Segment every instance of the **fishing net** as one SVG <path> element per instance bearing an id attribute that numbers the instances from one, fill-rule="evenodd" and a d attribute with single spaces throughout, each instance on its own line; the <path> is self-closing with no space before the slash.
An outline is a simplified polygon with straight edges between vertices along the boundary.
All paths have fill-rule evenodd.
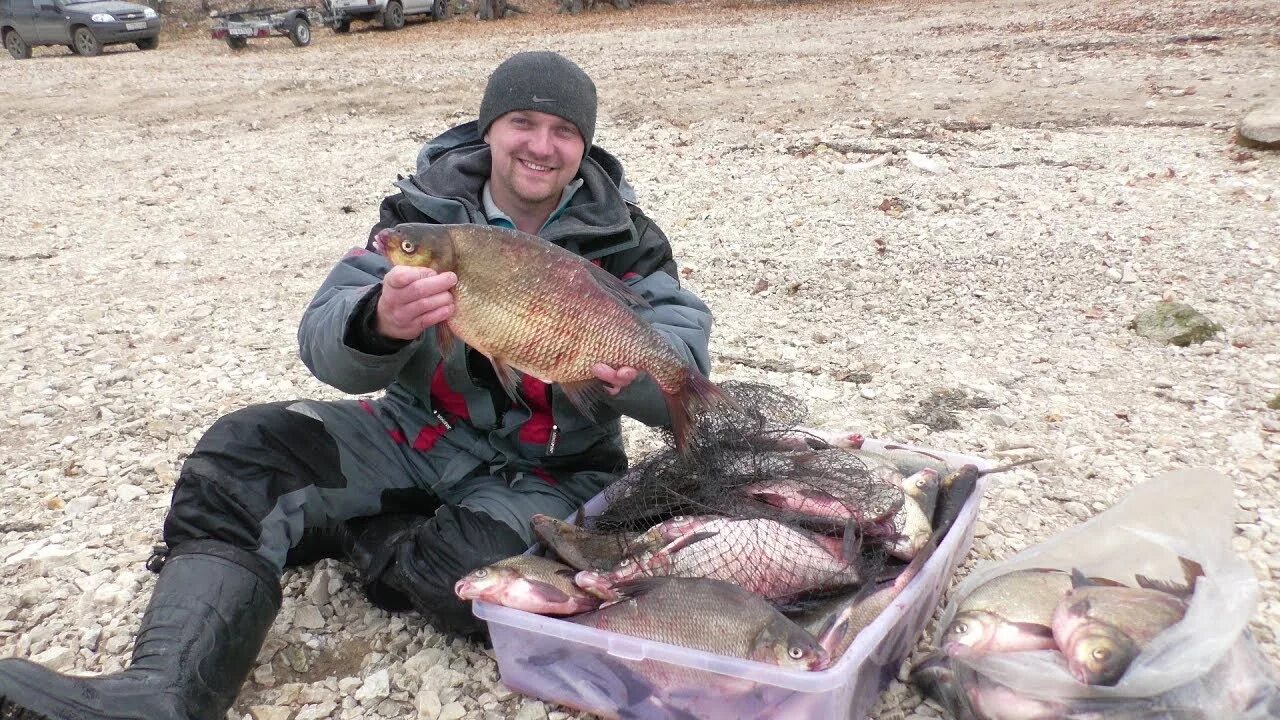
<path id="1" fill-rule="evenodd" d="M 902 484 L 873 471 L 858 454 L 829 447 L 822 439 L 798 429 L 806 414 L 804 402 L 776 388 L 759 384 L 726 382 L 720 388 L 734 401 L 699 417 L 687 453 L 678 453 L 670 437 L 666 448 L 647 457 L 606 491 L 607 509 L 583 521 L 579 534 L 597 544 L 582 557 L 563 559 L 597 573 L 598 590 L 641 576 L 709 577 L 733 582 L 771 601 L 782 610 L 795 610 L 876 580 L 889 562 L 885 546 L 901 535 L 899 515 L 905 499 Z M 571 552 L 583 550 L 579 542 Z"/>

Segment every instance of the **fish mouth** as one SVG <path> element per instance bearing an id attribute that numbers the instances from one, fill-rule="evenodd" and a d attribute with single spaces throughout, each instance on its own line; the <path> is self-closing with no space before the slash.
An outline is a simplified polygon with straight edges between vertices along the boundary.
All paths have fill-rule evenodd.
<path id="1" fill-rule="evenodd" d="M 373 239 L 375 246 L 379 253 L 385 255 L 388 247 L 395 233 L 392 229 L 386 228 L 376 233 Z"/>

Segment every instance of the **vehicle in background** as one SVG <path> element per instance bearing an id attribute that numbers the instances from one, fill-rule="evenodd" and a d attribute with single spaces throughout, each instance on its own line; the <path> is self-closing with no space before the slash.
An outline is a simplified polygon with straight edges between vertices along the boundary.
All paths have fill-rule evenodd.
<path id="1" fill-rule="evenodd" d="M 311 43 L 311 26 L 313 22 L 327 22 L 324 18 L 307 7 L 290 8 L 254 8 L 218 13 L 214 18 L 210 36 L 215 40 L 224 39 L 228 46 L 234 50 L 244 49 L 249 38 L 265 38 L 275 35 L 288 36 L 295 46 L 304 47 Z"/>
<path id="2" fill-rule="evenodd" d="M 330 19 L 331 26 L 336 33 L 348 33 L 352 21 L 356 20 L 380 23 L 385 29 L 394 30 L 404 27 L 406 17 L 418 15 L 429 15 L 434 20 L 444 19 L 448 0 L 324 0 L 324 15 Z"/>
<path id="3" fill-rule="evenodd" d="M 5 47 L 16 60 L 30 58 L 32 46 L 64 45 L 75 53 L 86 56 L 99 55 L 105 45 L 131 43 L 143 51 L 158 48 L 161 19 L 155 10 L 145 5 L 117 0 L 0 0 L 0 36 Z"/>

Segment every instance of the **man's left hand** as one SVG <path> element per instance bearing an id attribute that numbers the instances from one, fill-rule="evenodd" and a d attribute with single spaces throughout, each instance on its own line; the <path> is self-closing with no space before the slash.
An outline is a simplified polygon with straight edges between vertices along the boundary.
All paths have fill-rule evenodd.
<path id="1" fill-rule="evenodd" d="M 624 366 L 615 369 L 605 364 L 601 363 L 592 366 L 591 370 L 596 377 L 606 383 L 606 391 L 614 397 L 638 377 L 638 372 L 635 368 Z"/>

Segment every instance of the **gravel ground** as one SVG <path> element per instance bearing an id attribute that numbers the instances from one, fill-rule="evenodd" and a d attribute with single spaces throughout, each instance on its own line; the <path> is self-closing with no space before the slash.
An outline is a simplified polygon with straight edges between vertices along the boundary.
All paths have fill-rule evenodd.
<path id="1" fill-rule="evenodd" d="M 1135 483 L 1187 465 L 1217 468 L 1236 482 L 1236 550 L 1253 563 L 1263 591 L 1253 628 L 1275 662 L 1280 604 L 1280 412 L 1265 407 L 1280 391 L 1280 153 L 1238 147 L 1231 128 L 1280 84 L 1280 8 L 1271 0 L 995 1 L 652 5 L 567 19 L 542 7 L 500 23 L 414 23 L 400 32 L 317 33 L 313 46 L 296 50 L 283 39 L 256 41 L 239 55 L 199 34 L 166 41 L 158 52 L 113 51 L 89 60 L 42 48 L 30 62 L 0 62 L 0 263 L 7 275 L 0 324 L 0 450 L 0 655 L 33 656 L 62 668 L 93 672 L 122 668 L 153 579 L 143 568 L 183 457 L 216 416 L 251 402 L 340 395 L 312 379 L 296 357 L 294 333 L 301 311 L 334 261 L 364 238 L 397 173 L 409 171 L 421 141 L 476 112 L 485 74 L 513 50 L 550 47 L 578 59 L 598 81 L 603 107 L 597 140 L 622 157 L 646 207 L 671 235 L 687 282 L 716 310 L 716 377 L 767 381 L 811 398 L 811 424 L 994 457 L 1049 456 L 1037 469 L 993 476 L 971 561 L 1006 557 L 1112 505 Z M 447 643 L 419 618 L 376 611 L 344 581 L 345 565 L 327 562 L 287 574 L 285 607 L 233 714 L 263 720 L 382 717 L 542 719 L 573 715 L 504 690 L 486 651 Z M 1159 346 L 1125 329 L 1134 314 L 1167 296 L 1192 304 L 1226 328 L 1219 340 L 1188 348 Z M 955 411 L 952 430 L 918 411 L 938 391 L 959 391 L 990 401 Z M 935 713 L 904 685 L 894 683 L 873 716 L 897 719 Z M 653 441 L 645 428 L 628 426 L 637 452 Z"/>

